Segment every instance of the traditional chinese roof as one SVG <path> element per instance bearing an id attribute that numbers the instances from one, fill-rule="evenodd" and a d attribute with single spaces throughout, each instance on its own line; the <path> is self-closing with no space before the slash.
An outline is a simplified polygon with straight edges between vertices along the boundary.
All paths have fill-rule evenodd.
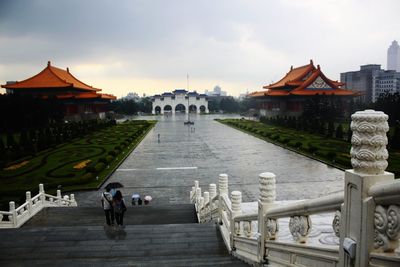
<path id="1" fill-rule="evenodd" d="M 8 89 L 33 89 L 38 88 L 42 89 L 47 88 L 72 88 L 79 89 L 85 91 L 101 91 L 101 89 L 95 88 L 91 86 L 84 83 L 76 78 L 70 73 L 68 68 L 65 70 L 52 66 L 51 65 L 50 61 L 49 61 L 46 68 L 34 76 L 29 78 L 22 81 L 11 84 L 2 85 L 1 87 Z"/>
<path id="2" fill-rule="evenodd" d="M 298 95 L 301 96 L 321 95 L 323 94 L 328 95 L 351 96 L 357 95 L 357 93 L 340 87 L 345 84 L 328 79 L 321 70 L 319 65 L 315 67 L 312 60 L 310 60 L 310 64 L 295 68 L 291 67 L 289 71 L 282 79 L 275 83 L 262 87 L 268 90 L 254 92 L 248 95 L 251 97 L 278 96 Z"/>

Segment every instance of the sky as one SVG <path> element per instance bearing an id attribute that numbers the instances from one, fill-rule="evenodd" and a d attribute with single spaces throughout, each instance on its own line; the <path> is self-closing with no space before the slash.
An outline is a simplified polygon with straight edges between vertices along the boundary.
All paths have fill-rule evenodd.
<path id="1" fill-rule="evenodd" d="M 0 85 L 10 81 L 20 81 L 39 73 L 51 61 L 52 65 L 64 69 L 68 67 L 73 75 L 88 84 L 120 97 L 132 92 L 150 95 L 187 87 L 187 75 L 189 75 L 189 89 L 198 91 L 211 90 L 218 85 L 230 95 L 237 96 L 242 93 L 261 90 L 263 86 L 280 79 L 289 71 L 291 64 L 295 67 L 305 65 L 312 59 L 330 79 L 339 80 L 341 72 L 356 70 L 363 64 L 381 64 L 385 69 L 387 49 L 393 40 L 400 40 L 400 0 L 371 1 L 367 0 L 199 0 L 57 0 L 0 0 Z"/>

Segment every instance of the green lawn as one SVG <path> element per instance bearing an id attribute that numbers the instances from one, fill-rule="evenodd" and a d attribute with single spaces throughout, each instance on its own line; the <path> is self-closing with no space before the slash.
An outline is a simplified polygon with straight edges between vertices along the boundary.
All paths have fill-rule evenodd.
<path id="1" fill-rule="evenodd" d="M 351 144 L 344 140 L 333 138 L 329 138 L 319 135 L 278 126 L 274 126 L 255 121 L 240 119 L 216 119 L 220 122 L 250 134 L 267 141 L 281 146 L 312 158 L 319 160 L 337 168 L 344 169 L 351 169 L 350 156 L 350 152 Z M 389 157 L 388 161 L 389 165 L 387 171 L 395 173 L 397 177 L 400 173 L 400 151 L 389 151 Z"/>
<path id="2" fill-rule="evenodd" d="M 97 188 L 114 170 L 125 158 L 140 142 L 151 128 L 155 125 L 156 121 L 128 121 L 98 131 L 90 134 L 82 138 L 78 138 L 68 143 L 60 145 L 55 148 L 44 151 L 32 158 L 23 160 L 0 170 L 1 183 L 0 194 L 0 200 L 1 210 L 7 210 L 8 202 L 12 200 L 23 204 L 26 191 L 31 191 L 34 196 L 38 191 L 38 184 L 43 183 L 47 192 L 54 193 L 58 186 L 62 185 L 62 191 L 82 189 L 90 189 Z"/>

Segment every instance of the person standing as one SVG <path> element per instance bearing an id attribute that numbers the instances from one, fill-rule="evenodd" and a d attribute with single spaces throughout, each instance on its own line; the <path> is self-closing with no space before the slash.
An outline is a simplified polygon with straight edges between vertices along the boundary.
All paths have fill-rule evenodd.
<path id="1" fill-rule="evenodd" d="M 125 202 L 122 196 L 122 194 L 120 190 L 117 190 L 114 196 L 113 200 L 113 204 L 115 216 L 116 221 L 117 225 L 122 226 L 123 224 L 123 217 L 126 210 L 127 210 Z"/>
<path id="2" fill-rule="evenodd" d="M 113 202 L 113 198 L 110 192 L 110 188 L 108 188 L 105 190 L 107 191 L 102 193 L 101 202 L 105 213 L 107 226 L 108 225 L 113 225 L 114 223 L 114 217 Z"/>

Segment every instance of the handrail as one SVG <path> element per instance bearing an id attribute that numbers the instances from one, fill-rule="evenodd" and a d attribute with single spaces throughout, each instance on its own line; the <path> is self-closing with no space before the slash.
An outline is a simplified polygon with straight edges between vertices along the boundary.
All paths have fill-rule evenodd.
<path id="1" fill-rule="evenodd" d="M 373 197 L 376 204 L 389 204 L 396 203 L 400 202 L 400 180 L 396 180 L 394 181 L 378 183 L 370 187 L 368 194 Z"/>
<path id="2" fill-rule="evenodd" d="M 23 204 L 16 208 L 15 202 L 11 201 L 9 204 L 9 211 L 0 211 L 0 228 L 18 228 L 21 226 L 32 217 L 46 207 L 60 206 L 61 207 L 68 207 L 77 206 L 75 199 L 74 194 L 67 196 L 62 197 L 60 190 L 57 190 L 57 196 L 50 195 L 45 193 L 44 189 L 43 184 L 39 184 L 39 193 L 31 198 L 31 193 L 26 191 L 26 200 Z M 50 200 L 45 199 L 49 198 Z"/>
<path id="3" fill-rule="evenodd" d="M 234 219 L 234 222 L 247 221 L 254 221 L 258 220 L 258 213 L 251 213 L 253 214 L 248 214 L 236 216 Z"/>
<path id="4" fill-rule="evenodd" d="M 314 214 L 340 210 L 345 195 L 341 192 L 327 196 L 314 199 L 306 200 L 284 205 L 275 207 L 273 207 L 266 212 L 266 217 L 271 218 L 290 217 L 288 216 L 305 215 Z"/>

